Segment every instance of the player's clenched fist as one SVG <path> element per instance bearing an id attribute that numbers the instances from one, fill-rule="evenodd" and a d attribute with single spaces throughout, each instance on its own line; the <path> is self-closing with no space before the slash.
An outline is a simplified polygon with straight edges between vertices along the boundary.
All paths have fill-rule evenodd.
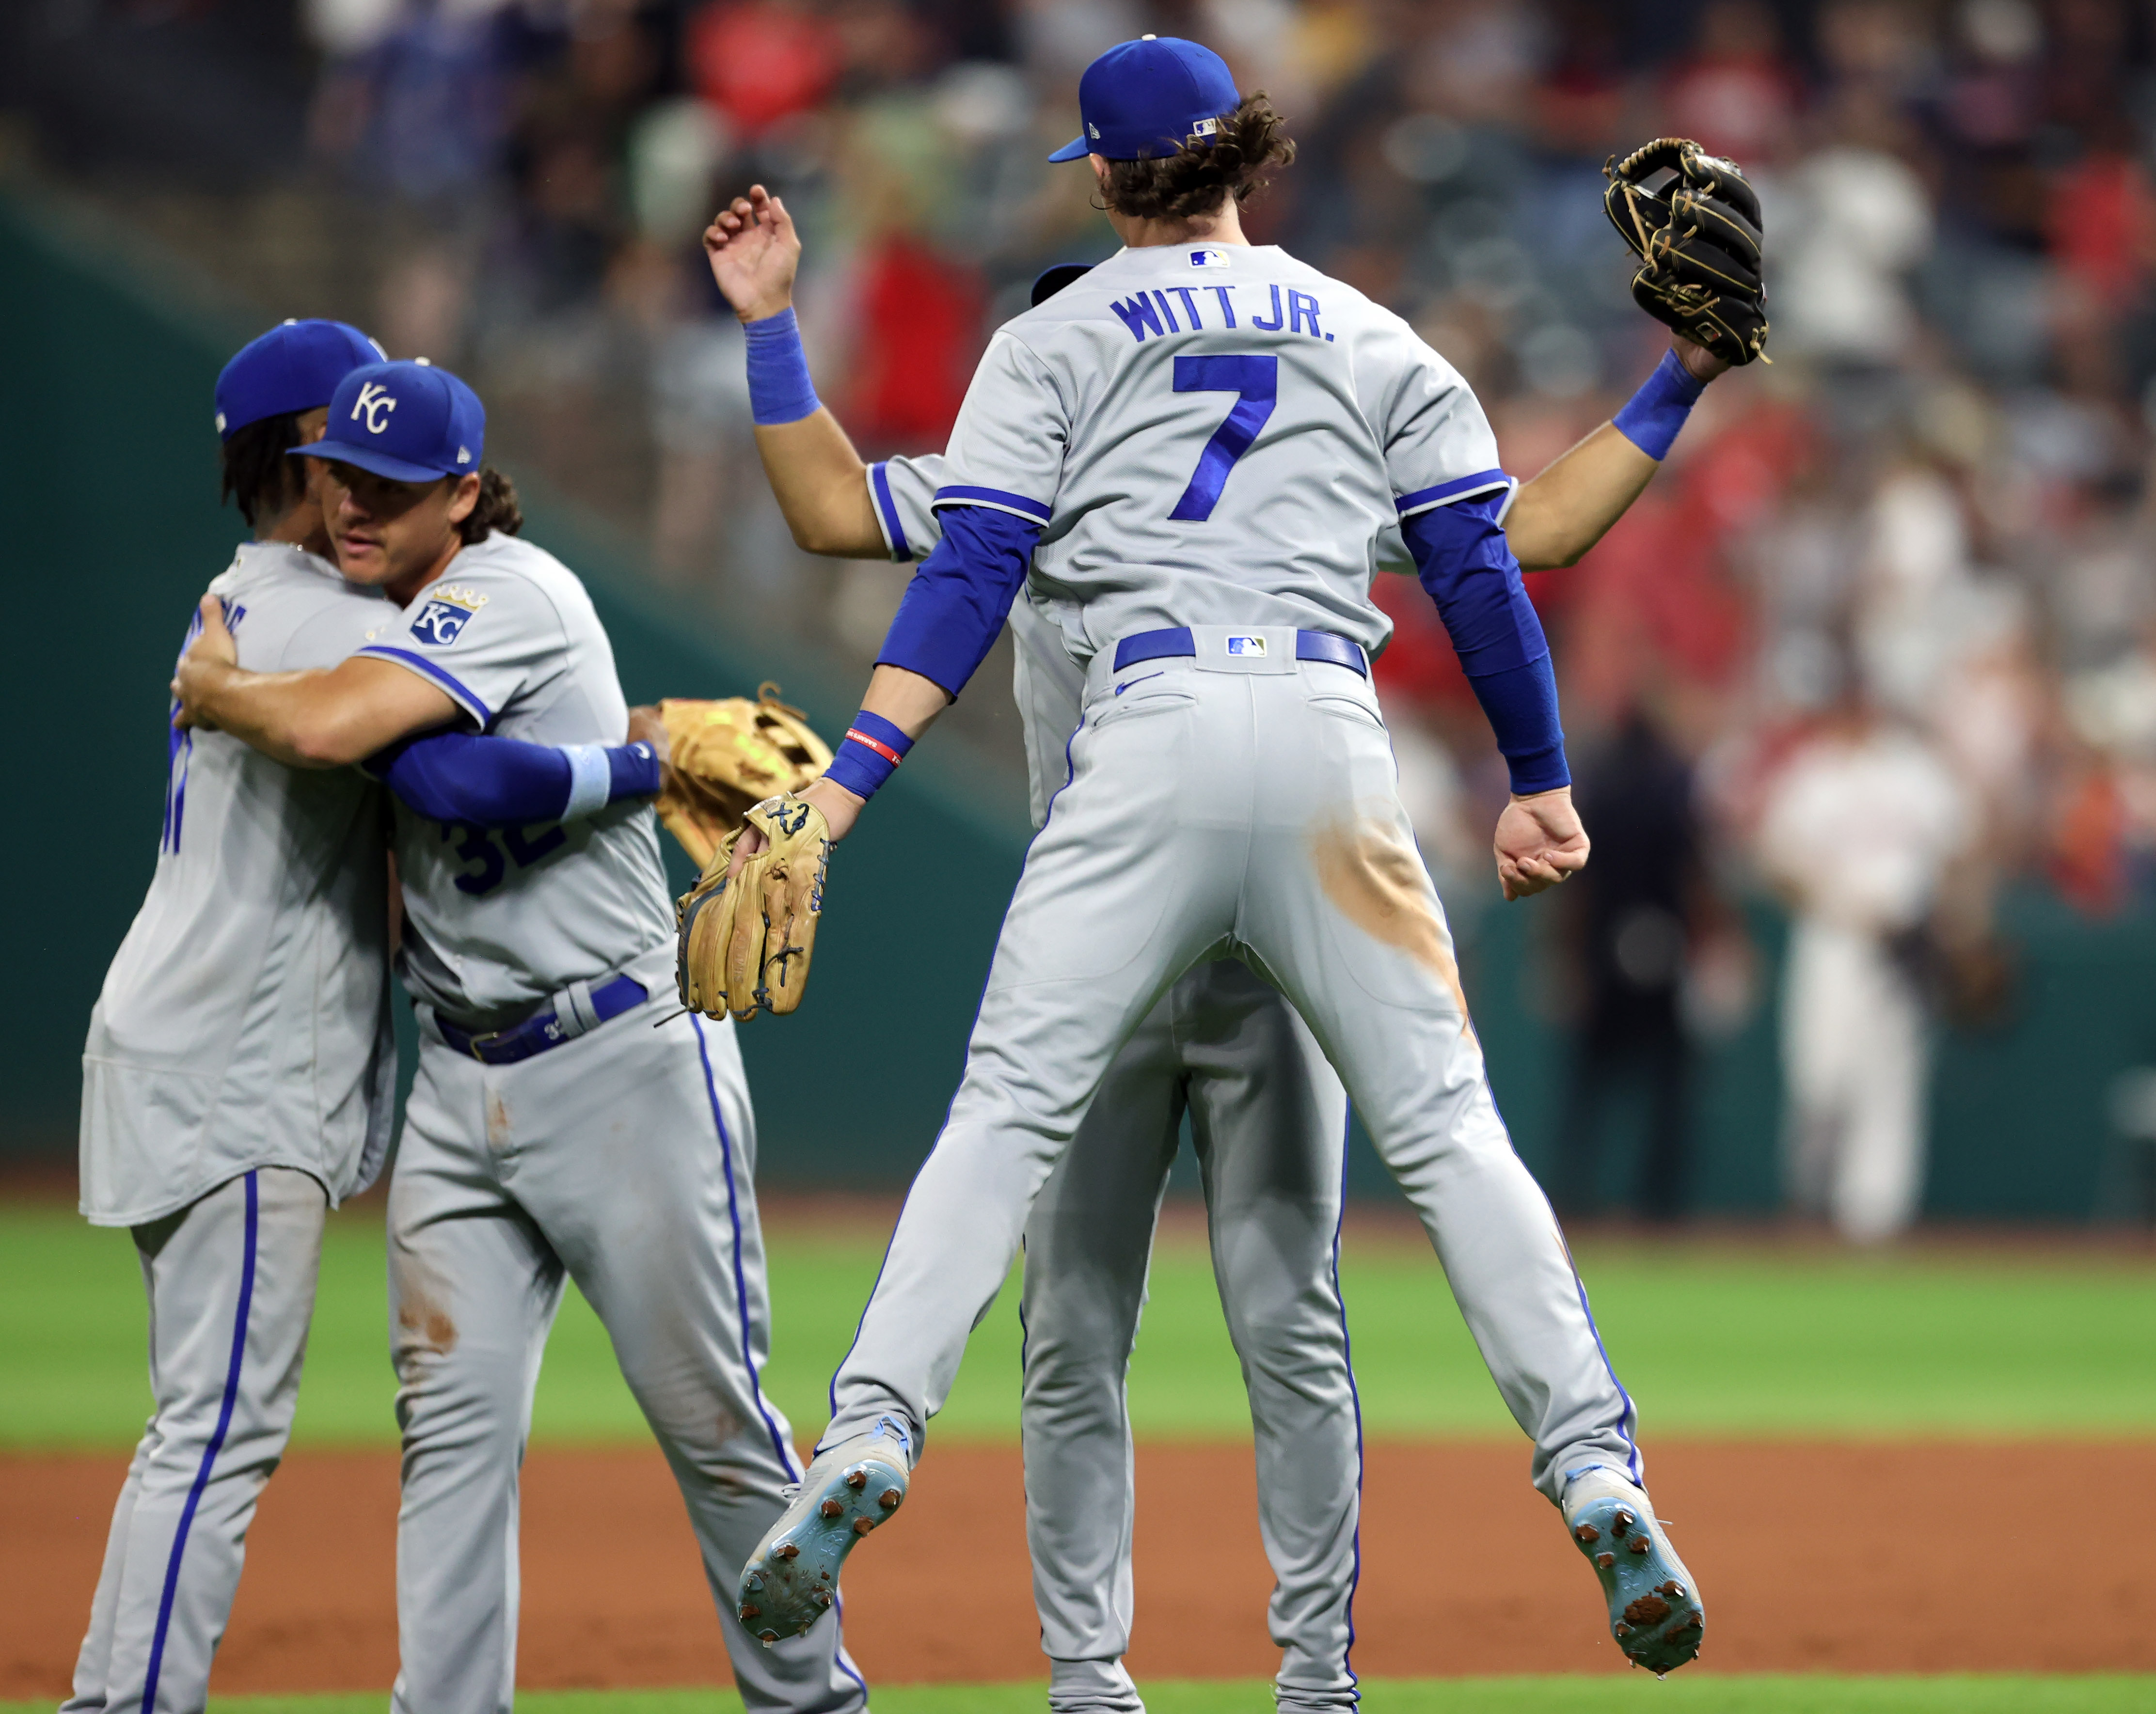
<path id="1" fill-rule="evenodd" d="M 1512 799 L 1501 815 L 1493 840 L 1501 885 L 1508 901 L 1553 887 L 1587 864 L 1590 843 L 1566 788 Z"/>
<path id="2" fill-rule="evenodd" d="M 702 237 L 716 284 L 743 322 L 762 320 L 788 310 L 801 249 L 798 234 L 781 200 L 757 184 L 716 216 Z"/>

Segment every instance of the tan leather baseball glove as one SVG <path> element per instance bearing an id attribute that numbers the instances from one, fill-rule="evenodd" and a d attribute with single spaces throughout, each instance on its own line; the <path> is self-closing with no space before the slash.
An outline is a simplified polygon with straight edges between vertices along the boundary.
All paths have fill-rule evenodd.
<path id="1" fill-rule="evenodd" d="M 740 825 L 748 808 L 776 794 L 796 791 L 821 773 L 832 760 L 832 750 L 807 723 L 800 711 L 778 701 L 778 686 L 766 682 L 753 701 L 739 697 L 718 700 L 666 699 L 657 705 L 669 737 L 668 764 L 656 808 L 661 820 L 700 868 L 708 871 L 715 852 Z"/>
<path id="2" fill-rule="evenodd" d="M 743 828 L 731 830 L 715 852 L 697 885 L 677 903 L 677 976 L 682 1005 L 711 1017 L 728 1014 L 744 1021 L 762 1008 L 781 1016 L 796 1009 L 806 987 L 820 914 L 830 840 L 829 826 L 821 810 L 788 793 L 751 807 L 742 826 L 756 829 L 768 843 L 730 878 L 728 870 Z"/>

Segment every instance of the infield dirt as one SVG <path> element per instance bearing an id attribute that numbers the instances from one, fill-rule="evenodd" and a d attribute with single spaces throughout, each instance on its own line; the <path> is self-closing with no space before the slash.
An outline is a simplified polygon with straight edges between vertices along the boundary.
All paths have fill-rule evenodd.
<path id="1" fill-rule="evenodd" d="M 2156 1443 L 1685 1443 L 1655 1448 L 1656 1497 L 1708 1600 L 1705 1660 L 1718 1670 L 2156 1670 L 2156 1560 L 2123 1525 L 2120 1500 L 2156 1486 Z M 1399 1676 L 1620 1670 L 1591 1575 L 1527 1481 L 1525 1445 L 1373 1444 L 1368 1453 L 1354 1665 L 1363 1674 Z M 720 1631 L 671 1480 L 655 1450 L 536 1450 L 525 1465 L 521 1682 L 532 1687 L 662 1686 L 726 1681 Z M 848 1640 L 871 1682 L 1014 1681 L 1042 1676 L 1023 1534 L 1020 1458 L 1013 1447 L 934 1446 L 903 1515 L 855 1557 L 846 1574 Z M 395 1672 L 393 1455 L 295 1454 L 269 1487 L 250 1543 L 248 1568 L 215 1676 L 218 1691 L 384 1689 Z M 1263 1619 L 1270 1578 L 1255 1526 L 1255 1479 L 1248 1447 L 1140 1446 L 1134 1670 L 1142 1677 L 1262 1677 L 1276 1662 Z M 125 1457 L 112 1455 L 0 1459 L 0 1698 L 61 1696 L 67 1686 Z"/>

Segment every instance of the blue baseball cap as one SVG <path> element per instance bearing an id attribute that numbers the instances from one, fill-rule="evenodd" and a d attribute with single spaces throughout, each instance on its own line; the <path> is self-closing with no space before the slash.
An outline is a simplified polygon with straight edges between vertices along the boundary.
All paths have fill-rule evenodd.
<path id="1" fill-rule="evenodd" d="M 1242 100 L 1227 64 L 1215 52 L 1190 40 L 1150 35 L 1113 47 L 1091 63 L 1081 78 L 1079 94 L 1082 135 L 1048 157 L 1052 162 L 1067 162 L 1097 153 L 1110 160 L 1128 160 L 1173 154 L 1186 140 L 1210 141 L 1220 117 L 1234 112 Z"/>
<path id="2" fill-rule="evenodd" d="M 330 402 L 329 419 L 325 438 L 288 454 L 349 464 L 393 480 L 426 483 L 444 475 L 477 473 L 483 456 L 485 410 L 475 392 L 454 373 L 419 361 L 372 363 L 346 374 Z"/>
<path id="3" fill-rule="evenodd" d="M 222 369 L 215 386 L 215 423 L 222 440 L 253 423 L 274 416 L 326 406 L 343 377 L 357 367 L 382 362 L 387 353 L 357 328 L 333 320 L 288 320 L 244 346 Z"/>

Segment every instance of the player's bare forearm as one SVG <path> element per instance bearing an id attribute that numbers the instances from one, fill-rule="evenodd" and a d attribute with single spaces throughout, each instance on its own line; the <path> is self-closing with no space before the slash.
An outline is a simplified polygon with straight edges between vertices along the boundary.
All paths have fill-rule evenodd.
<path id="1" fill-rule="evenodd" d="M 415 675 L 387 661 L 355 657 L 331 670 L 270 674 L 249 673 L 236 666 L 233 642 L 214 598 L 204 598 L 203 634 L 181 660 L 172 689 L 179 706 L 172 724 L 223 730 L 287 766 L 321 768 L 353 764 L 403 737 L 458 719 L 460 711 L 448 695 Z"/>
<path id="2" fill-rule="evenodd" d="M 1503 521 L 1507 539 L 1524 572 L 1571 567 L 1602 537 L 1645 489 L 1661 465 L 1607 421 L 1521 487 Z"/>
<path id="3" fill-rule="evenodd" d="M 845 432 L 827 408 L 821 408 L 794 423 L 757 426 L 753 432 L 765 473 L 796 544 L 809 553 L 856 559 L 884 558 L 888 552 L 870 498 L 865 465 Z"/>
<path id="4" fill-rule="evenodd" d="M 1570 567 L 1593 547 L 1643 492 L 1660 467 L 1660 462 L 1636 445 L 1611 422 L 1605 422 L 1522 486 L 1504 520 L 1507 540 L 1523 571 L 1536 571 Z M 1672 345 L 1689 373 L 1703 384 L 1725 371 L 1729 365 L 1695 343 L 1679 336 Z"/>

